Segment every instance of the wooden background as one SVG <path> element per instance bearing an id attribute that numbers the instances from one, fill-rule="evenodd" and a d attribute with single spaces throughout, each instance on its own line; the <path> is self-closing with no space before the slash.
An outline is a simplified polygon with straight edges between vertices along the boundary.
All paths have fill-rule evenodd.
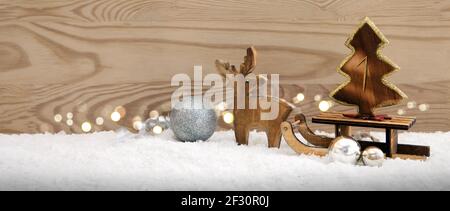
<path id="1" fill-rule="evenodd" d="M 380 113 L 396 114 L 398 109 L 404 109 L 407 115 L 418 116 L 418 123 L 413 131 L 450 131 L 450 1 L 436 0 L 244 0 L 237 1 L 225 0 L 16 0 L 0 0 L 0 133 L 35 133 L 47 131 L 54 132 L 62 131 L 80 133 L 80 123 L 87 121 L 94 123 L 96 118 L 103 115 L 106 124 L 93 128 L 98 131 L 115 129 L 121 126 L 131 127 L 133 117 L 138 116 L 146 117 L 150 110 L 167 111 L 170 96 L 175 88 L 170 86 L 170 78 L 177 73 L 192 73 L 193 65 L 203 64 L 205 73 L 215 73 L 214 62 L 216 58 L 228 59 L 234 63 L 240 62 L 247 46 L 255 44 L 260 56 L 256 73 L 281 73 L 283 97 L 290 100 L 300 92 L 306 93 L 306 100 L 298 105 L 296 112 L 303 111 L 308 117 L 320 113 L 313 95 L 320 94 L 325 96 L 345 79 L 336 72 L 336 68 L 350 52 L 343 44 L 364 16 L 369 16 L 392 42 L 383 53 L 401 67 L 401 71 L 394 74 L 390 79 L 409 95 L 411 101 L 429 104 L 431 108 L 425 112 L 404 107 L 408 101 L 401 105 L 384 109 Z M 127 116 L 118 123 L 111 122 L 108 117 L 113 108 L 120 105 L 126 108 Z M 68 126 L 54 121 L 54 114 L 64 114 L 74 112 L 74 126 Z M 346 111 L 353 109 L 336 105 L 332 110 Z M 316 124 L 313 128 L 330 129 Z"/>

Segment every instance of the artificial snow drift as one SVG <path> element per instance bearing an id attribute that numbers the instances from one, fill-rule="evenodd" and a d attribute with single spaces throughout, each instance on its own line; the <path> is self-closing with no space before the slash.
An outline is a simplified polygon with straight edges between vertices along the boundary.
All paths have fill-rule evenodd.
<path id="1" fill-rule="evenodd" d="M 123 132 L 106 132 L 83 135 L 48 134 L 42 135 L 0 135 L 0 190 L 450 190 L 450 133 L 421 134 L 415 133 L 406 133 L 399 135 L 403 143 L 430 145 L 432 149 L 432 157 L 426 162 L 395 160 L 387 160 L 382 168 L 375 168 L 331 163 L 325 158 L 321 158 L 296 155 L 284 142 L 281 149 L 268 149 L 265 136 L 260 133 L 252 133 L 250 146 L 236 146 L 233 132 L 216 132 L 209 142 L 189 143 L 182 143 L 175 141 L 170 131 L 158 137 L 149 137 L 138 136 Z M 381 139 L 383 134 L 375 133 Z"/>

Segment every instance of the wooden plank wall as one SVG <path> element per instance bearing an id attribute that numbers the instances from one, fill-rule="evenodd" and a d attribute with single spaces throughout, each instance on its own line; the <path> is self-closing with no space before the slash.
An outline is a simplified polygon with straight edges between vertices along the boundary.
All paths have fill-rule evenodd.
<path id="1" fill-rule="evenodd" d="M 438 0 L 242 0 L 58 0 L 0 0 L 0 133 L 36 133 L 46 131 L 55 132 L 62 131 L 80 133 L 80 123 L 86 121 L 95 122 L 96 117 L 105 117 L 105 125 L 93 128 L 98 131 L 115 129 L 121 126 L 131 127 L 133 117 L 138 116 L 146 117 L 148 112 L 154 109 L 167 112 L 170 95 L 175 88 L 170 86 L 171 77 L 177 73 L 192 73 L 194 64 L 203 64 L 205 74 L 214 72 L 214 59 L 219 58 L 228 59 L 234 63 L 240 62 L 247 46 L 255 45 L 259 51 L 258 73 L 281 73 L 283 97 L 290 100 L 300 92 L 306 93 L 306 100 L 298 105 L 296 112 L 302 111 L 310 117 L 319 113 L 314 97 L 317 93 L 324 96 L 345 79 L 334 70 L 350 51 L 343 44 L 365 15 L 371 17 L 392 43 L 383 52 L 403 69 L 389 78 L 409 95 L 411 101 L 429 104 L 431 109 L 424 112 L 406 108 L 407 101 L 401 105 L 379 111 L 395 115 L 399 109 L 404 109 L 407 115 L 418 116 L 418 123 L 413 131 L 450 131 L 450 1 Z M 108 117 L 113 108 L 120 105 L 127 109 L 127 117 L 118 123 L 111 122 Z M 74 126 L 55 122 L 54 115 L 74 112 Z M 333 111 L 348 111 L 353 109 L 336 105 Z M 315 124 L 316 129 L 330 129 Z"/>

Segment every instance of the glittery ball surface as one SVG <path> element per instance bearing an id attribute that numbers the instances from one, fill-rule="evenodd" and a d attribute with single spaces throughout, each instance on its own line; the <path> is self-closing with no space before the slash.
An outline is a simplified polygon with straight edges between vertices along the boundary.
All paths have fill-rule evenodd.
<path id="1" fill-rule="evenodd" d="M 170 114 L 170 125 L 175 135 L 180 141 L 187 142 L 205 141 L 209 139 L 214 133 L 217 125 L 217 118 L 215 110 L 210 106 L 206 105 L 202 105 L 201 99 L 195 98 L 189 98 L 175 105 Z"/>

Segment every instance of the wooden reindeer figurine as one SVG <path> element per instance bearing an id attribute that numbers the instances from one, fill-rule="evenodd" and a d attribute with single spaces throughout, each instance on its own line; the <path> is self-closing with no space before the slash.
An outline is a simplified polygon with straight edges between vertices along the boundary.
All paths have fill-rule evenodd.
<path id="1" fill-rule="evenodd" d="M 247 80 L 245 87 L 245 109 L 238 109 L 237 102 L 239 95 L 235 84 L 234 101 L 234 111 L 233 111 L 235 119 L 234 124 L 236 141 L 241 145 L 248 145 L 249 133 L 251 129 L 257 129 L 265 132 L 267 136 L 269 148 L 279 148 L 282 136 L 280 124 L 287 119 L 293 108 L 290 104 L 283 100 L 275 98 L 271 96 L 259 96 L 259 92 L 256 96 L 250 94 L 252 90 Z M 256 65 L 256 50 L 252 47 L 247 49 L 247 55 L 244 59 L 244 63 L 241 64 L 238 71 L 234 65 L 230 65 L 230 63 L 219 60 L 216 61 L 217 70 L 226 78 L 226 74 L 234 74 L 232 75 L 242 74 L 244 77 L 252 73 Z M 267 97 L 267 102 L 277 102 L 279 106 L 278 116 L 273 120 L 262 120 L 261 116 L 263 112 L 266 113 L 271 110 L 262 109 L 258 100 L 261 97 Z M 251 109 L 249 105 L 253 97 L 257 97 L 257 109 Z M 257 76 L 258 79 L 262 76 Z M 256 80 L 258 81 L 258 86 L 260 80 Z"/>

